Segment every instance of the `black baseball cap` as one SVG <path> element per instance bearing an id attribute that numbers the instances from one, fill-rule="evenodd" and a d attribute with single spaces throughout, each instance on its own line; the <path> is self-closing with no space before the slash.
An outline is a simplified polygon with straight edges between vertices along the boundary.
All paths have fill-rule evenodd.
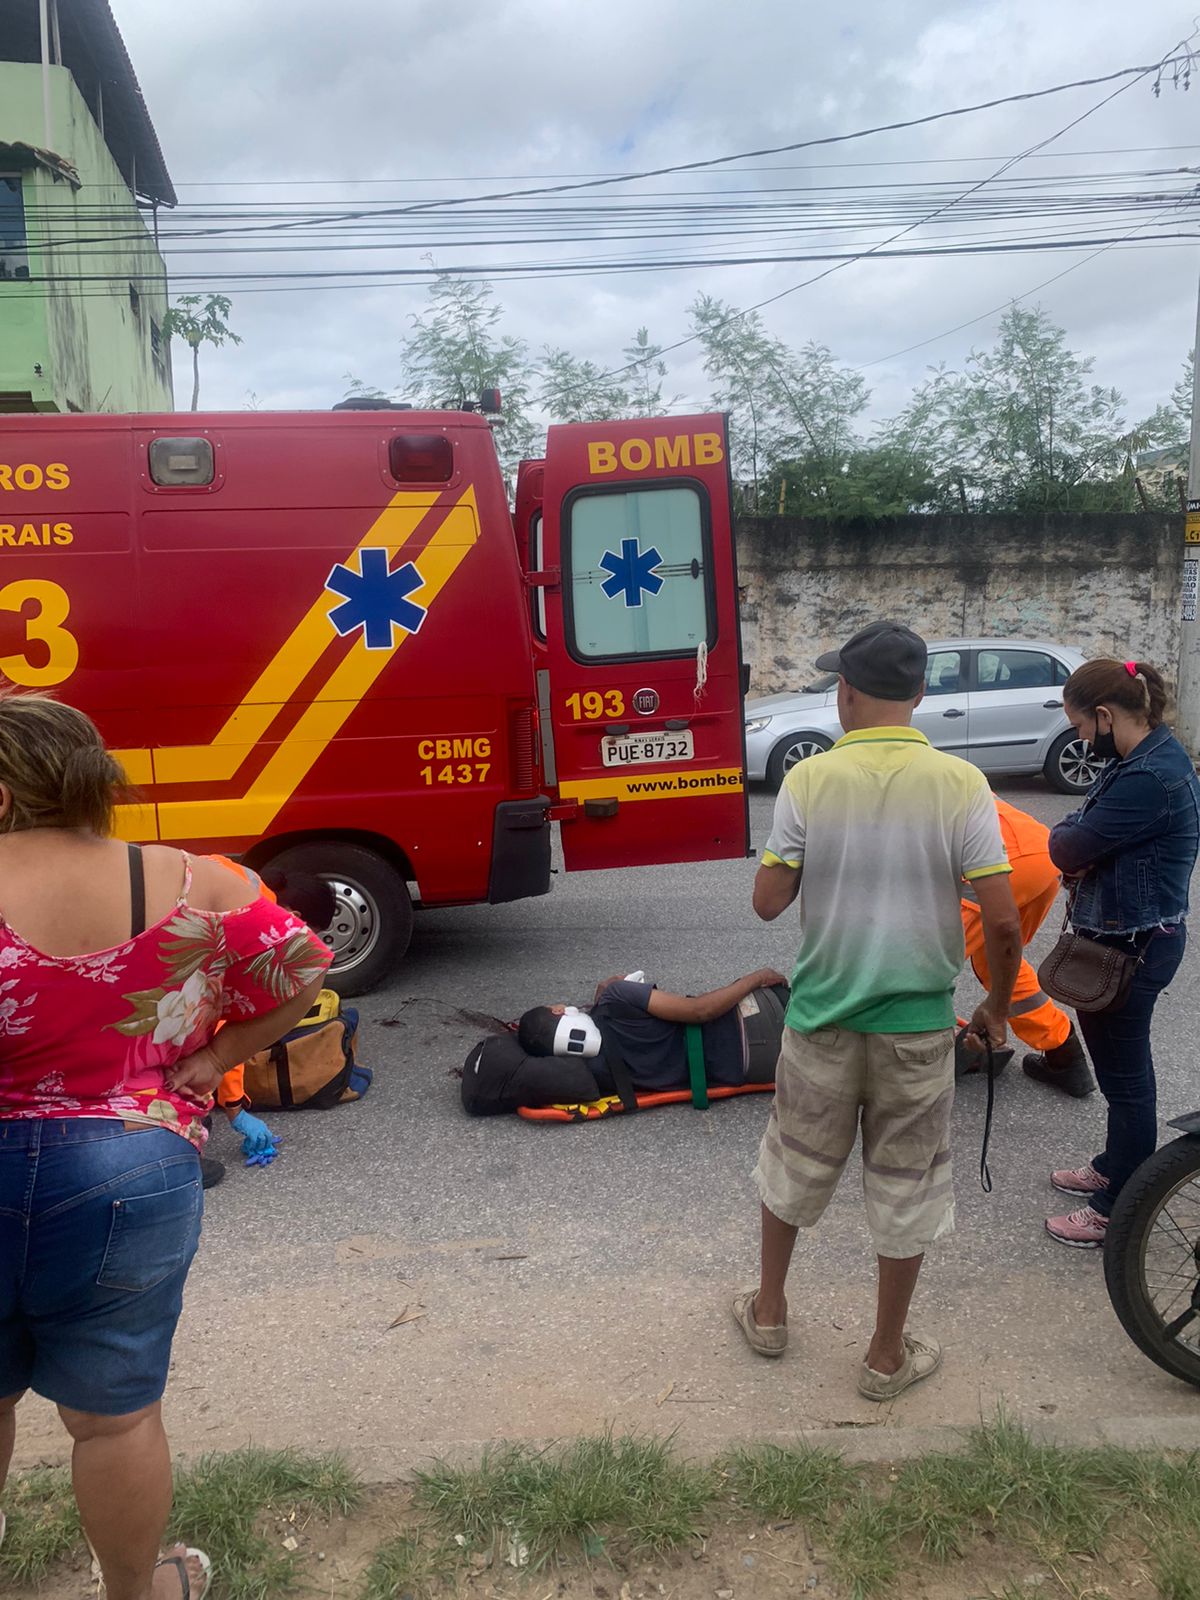
<path id="1" fill-rule="evenodd" d="M 879 621 L 861 629 L 839 649 L 822 654 L 814 664 L 820 670 L 838 673 L 854 688 L 873 698 L 901 702 L 915 699 L 923 689 L 928 652 L 924 640 L 909 628 L 895 622 Z"/>

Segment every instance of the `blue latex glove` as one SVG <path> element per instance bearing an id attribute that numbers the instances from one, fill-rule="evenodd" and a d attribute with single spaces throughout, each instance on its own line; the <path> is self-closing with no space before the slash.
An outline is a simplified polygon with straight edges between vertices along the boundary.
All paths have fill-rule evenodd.
<path id="1" fill-rule="evenodd" d="M 274 1150 L 275 1139 L 270 1129 L 259 1119 L 250 1114 L 246 1109 L 242 1109 L 232 1121 L 231 1126 L 243 1138 L 243 1154 L 248 1157 L 257 1157 Z"/>

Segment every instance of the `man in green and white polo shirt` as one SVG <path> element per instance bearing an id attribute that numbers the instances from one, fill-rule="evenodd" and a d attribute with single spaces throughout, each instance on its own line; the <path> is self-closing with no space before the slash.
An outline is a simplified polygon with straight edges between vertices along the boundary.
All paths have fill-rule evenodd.
<path id="1" fill-rule="evenodd" d="M 733 1311 L 751 1346 L 764 1355 L 781 1355 L 787 1342 L 785 1282 L 798 1227 L 814 1225 L 828 1204 L 862 1123 L 865 1205 L 880 1268 L 876 1328 L 858 1379 L 860 1392 L 872 1399 L 889 1399 L 939 1366 L 941 1348 L 904 1332 L 908 1309 L 926 1247 L 952 1229 L 954 1212 L 949 1137 L 954 1091 L 954 984 L 965 958 L 960 899 L 964 879 L 972 885 L 982 913 L 993 988 L 976 1012 L 968 1031 L 999 1048 L 1006 1039 L 1008 1004 L 1021 957 L 1021 931 L 993 797 L 980 770 L 932 748 L 910 721 L 924 688 L 926 644 L 901 624 L 881 622 L 864 629 L 816 665 L 839 674 L 839 716 L 846 733 L 829 752 L 793 767 L 778 796 L 773 826 L 755 882 L 754 909 L 765 920 L 774 920 L 799 897 L 800 941 L 772 1111 L 755 1174 L 762 1202 L 762 1263 L 759 1289 L 736 1297 Z"/>

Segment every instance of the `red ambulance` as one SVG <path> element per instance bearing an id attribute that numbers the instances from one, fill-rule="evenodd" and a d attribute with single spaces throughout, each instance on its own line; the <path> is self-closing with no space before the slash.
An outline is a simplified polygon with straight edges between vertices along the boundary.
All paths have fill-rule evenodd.
<path id="1" fill-rule="evenodd" d="M 50 690 L 94 716 L 138 792 L 119 817 L 122 836 L 319 872 L 336 887 L 335 979 L 344 993 L 363 993 L 392 971 L 409 945 L 414 907 L 508 901 L 549 890 L 552 823 L 558 822 L 567 870 L 732 858 L 748 851 L 738 601 L 725 419 L 704 416 L 551 427 L 544 460 L 521 465 L 513 516 L 485 414 L 376 408 L 303 413 L 0 416 L 0 675 L 16 686 Z"/>

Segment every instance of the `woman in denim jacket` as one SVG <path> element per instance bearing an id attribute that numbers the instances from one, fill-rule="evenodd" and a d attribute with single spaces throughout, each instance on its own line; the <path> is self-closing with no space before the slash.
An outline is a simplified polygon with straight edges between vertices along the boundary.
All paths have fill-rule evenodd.
<path id="1" fill-rule="evenodd" d="M 1047 1231 L 1062 1243 L 1079 1248 L 1101 1247 L 1117 1193 L 1157 1142 L 1156 1084 L 1150 1042 L 1151 1019 L 1158 996 L 1176 974 L 1185 951 L 1189 885 L 1200 844 L 1200 788 L 1191 758 L 1162 721 L 1168 699 L 1161 675 L 1147 663 L 1097 659 L 1076 670 L 1064 687 L 1064 705 L 1073 726 L 1109 764 L 1079 810 L 1050 831 L 1051 859 L 1075 885 L 1069 916 L 1075 930 L 1140 956 L 1127 1001 L 1118 1009 L 1079 1014 L 1080 1026 L 1109 1109 L 1105 1150 L 1084 1166 L 1052 1173 L 1053 1187 L 1087 1202 L 1069 1215 L 1047 1218 Z"/>

